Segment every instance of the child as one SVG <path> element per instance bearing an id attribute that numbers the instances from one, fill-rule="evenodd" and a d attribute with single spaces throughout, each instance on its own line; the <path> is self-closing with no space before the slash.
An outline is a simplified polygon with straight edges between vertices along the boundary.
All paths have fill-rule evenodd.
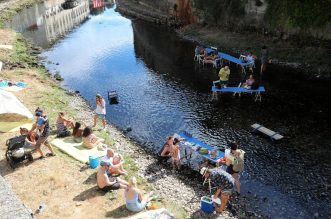
<path id="1" fill-rule="evenodd" d="M 122 161 L 123 159 L 121 155 L 119 154 L 115 154 L 113 158 L 111 167 L 110 168 L 110 172 L 113 176 L 113 174 L 118 175 L 118 174 L 123 175 L 127 175 L 127 172 L 128 171 L 124 170 L 123 165 L 124 161 Z"/>

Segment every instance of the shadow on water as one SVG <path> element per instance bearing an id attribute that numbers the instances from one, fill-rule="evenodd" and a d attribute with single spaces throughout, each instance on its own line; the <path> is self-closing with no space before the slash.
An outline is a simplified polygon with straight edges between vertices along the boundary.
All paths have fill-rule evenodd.
<path id="1" fill-rule="evenodd" d="M 132 21 L 122 16 L 109 6 L 91 5 L 87 6 L 81 18 L 68 16 L 70 26 L 61 26 L 60 20 L 67 12 L 62 10 L 47 17 L 40 8 L 40 15 L 34 13 L 33 9 L 22 10 L 8 25 L 23 33 L 27 37 L 34 39 L 35 43 L 46 48 L 56 37 L 71 31 L 67 36 L 41 55 L 48 57 L 46 67 L 52 72 L 59 71 L 65 80 L 63 86 L 75 90 L 79 90 L 82 96 L 94 107 L 94 96 L 97 91 L 106 96 L 108 90 L 116 90 L 119 95 L 120 103 L 116 105 L 107 105 L 107 119 L 122 130 L 131 127 L 128 136 L 142 143 L 146 150 L 158 151 L 167 135 L 182 130 L 190 131 L 194 136 L 211 145 L 226 145 L 235 139 L 246 152 L 245 169 L 242 179 L 243 191 L 252 202 L 252 209 L 258 208 L 270 217 L 309 218 L 317 211 L 321 217 L 331 215 L 327 204 L 330 200 L 331 171 L 330 109 L 327 104 L 331 101 L 330 82 L 302 78 L 299 71 L 271 64 L 262 80 L 267 91 L 263 96 L 263 101 L 255 103 L 251 95 L 243 95 L 239 98 L 224 94 L 218 102 L 209 102 L 211 81 L 217 79 L 217 71 L 209 66 L 202 68 L 193 61 L 194 44 L 180 39 L 171 31 L 159 26 L 155 26 L 138 20 Z M 269 139 L 251 133 L 250 124 L 259 123 L 284 135 L 286 139 L 276 144 L 272 143 Z M 242 79 L 239 67 L 231 65 L 230 83 L 237 85 Z M 285 199 L 283 206 L 285 215 L 278 211 L 265 208 L 265 200 L 270 200 L 271 206 L 277 206 Z M 47 33 L 47 29 L 51 30 L 52 25 L 47 26 L 48 20 L 52 20 L 54 31 Z M 37 31 L 27 28 L 37 22 Z M 30 18 L 26 24 L 21 20 L 28 14 Z M 84 21 L 78 28 L 72 28 Z M 260 71 L 258 66 L 254 72 Z"/>

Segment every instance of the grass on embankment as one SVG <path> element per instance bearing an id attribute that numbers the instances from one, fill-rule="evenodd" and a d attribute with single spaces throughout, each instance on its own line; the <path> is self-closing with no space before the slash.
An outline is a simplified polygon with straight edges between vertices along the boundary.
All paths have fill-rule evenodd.
<path id="1" fill-rule="evenodd" d="M 0 28 L 4 28 L 6 22 L 12 18 L 16 13 L 24 8 L 28 7 L 32 5 L 37 2 L 42 2 L 42 0 L 20 0 L 14 3 L 9 3 L 9 6 L 1 11 L 0 14 Z M 0 0 L 0 4 L 2 1 Z"/>
<path id="2" fill-rule="evenodd" d="M 5 38 L 7 44 L 12 44 L 14 48 L 11 52 L 5 51 L 7 52 L 0 51 L 0 59 L 15 63 L 20 63 L 20 66 L 26 66 L 26 68 L 18 68 L 11 70 L 5 70 L 1 72 L 1 78 L 5 78 L 16 81 L 24 80 L 29 86 L 17 95 L 22 102 L 32 111 L 38 106 L 46 112 L 53 128 L 59 111 L 65 111 L 68 116 L 74 118 L 77 116 L 77 108 L 70 104 L 71 96 L 67 94 L 67 91 L 60 87 L 58 83 L 51 79 L 50 76 L 44 68 L 40 67 L 37 68 L 29 66 L 29 63 L 36 60 L 36 57 L 30 55 L 29 50 L 29 46 L 21 35 L 8 30 L 0 30 L 0 36 L 5 37 L 0 40 L 0 45 Z M 152 188 L 144 178 L 137 176 L 137 173 L 139 168 L 135 161 L 130 154 L 123 154 L 125 159 L 124 167 L 129 173 L 125 180 L 132 176 L 136 176 L 138 181 L 139 187 L 147 191 Z M 180 207 L 166 200 L 156 203 L 160 207 L 166 207 L 169 211 L 173 213 L 176 218 L 187 218 L 187 213 Z M 81 164 L 62 152 L 54 148 L 58 155 L 58 159 L 62 159 L 64 163 L 68 163 L 68 171 L 75 171 L 74 168 Z M 108 208 L 111 212 L 111 217 L 126 217 L 129 213 L 123 206 L 115 209 Z M 112 139 L 106 131 L 95 131 L 96 135 L 106 139 L 106 144 L 115 150 L 114 145 L 115 139 Z M 112 203 L 124 203 L 124 198 L 120 195 L 114 195 L 115 193 L 105 194 L 104 200 L 110 199 Z M 83 173 L 75 172 L 82 177 L 88 173 L 94 176 L 96 171 L 90 169 Z M 50 211 L 56 207 L 48 205 L 49 211 Z M 36 179 L 36 185 L 43 184 Z M 50 140 L 54 139 L 56 135 L 51 135 Z M 57 180 L 61 176 L 54 176 Z M 47 180 L 47 177 L 38 180 Z M 94 184 L 95 177 L 92 177 L 92 180 Z M 46 160 L 46 162 L 52 162 L 52 160 Z M 4 138 L 9 138 L 7 134 Z M 40 165 L 37 160 L 36 165 Z M 85 111 L 90 109 L 81 109 Z M 14 183 L 13 187 L 17 188 Z M 21 192 L 15 191 L 19 194 Z M 65 197 L 63 201 L 65 202 Z"/>

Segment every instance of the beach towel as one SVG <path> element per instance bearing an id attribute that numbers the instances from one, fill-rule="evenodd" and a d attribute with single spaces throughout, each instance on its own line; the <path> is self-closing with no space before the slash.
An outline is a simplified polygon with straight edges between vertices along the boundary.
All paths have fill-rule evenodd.
<path id="1" fill-rule="evenodd" d="M 101 150 L 96 147 L 92 149 L 89 149 L 85 147 L 82 143 L 76 143 L 72 137 L 63 138 L 59 139 L 60 138 L 55 139 L 50 143 L 65 153 L 69 155 L 75 159 L 83 163 L 88 163 L 89 161 L 89 156 L 92 155 L 96 154 L 100 157 L 104 156 L 106 155 L 106 151 Z"/>
<path id="2" fill-rule="evenodd" d="M 0 87 L 0 89 L 2 89 L 6 91 L 15 92 L 20 91 L 24 89 L 23 87 L 13 86 L 10 86 L 6 87 Z"/>

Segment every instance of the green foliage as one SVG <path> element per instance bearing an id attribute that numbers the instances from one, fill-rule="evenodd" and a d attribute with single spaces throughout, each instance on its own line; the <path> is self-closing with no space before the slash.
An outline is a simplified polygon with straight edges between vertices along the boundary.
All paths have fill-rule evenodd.
<path id="1" fill-rule="evenodd" d="M 331 1 L 329 0 L 274 0 L 268 0 L 268 7 L 266 17 L 268 21 L 271 26 L 284 26 L 305 28 L 309 27 L 322 26 L 326 24 L 331 21 Z"/>
<path id="2" fill-rule="evenodd" d="M 243 0 L 193 0 L 194 6 L 198 9 L 205 11 L 206 22 L 209 24 L 215 24 L 220 25 L 224 23 L 231 23 L 233 17 L 239 18 L 245 15 L 245 10 L 244 8 L 245 4 L 241 1 Z"/>
<path id="3" fill-rule="evenodd" d="M 37 2 L 42 2 L 42 0 L 22 0 L 20 1 L 15 2 L 11 4 L 10 5 L 10 6 L 2 10 L 1 9 L 0 18 L 0 28 L 2 28 L 4 27 L 6 22 L 12 18 L 16 13 L 24 8 L 28 7 Z M 3 1 L 5 0 L 0 0 L 0 2 Z"/>
<path id="4" fill-rule="evenodd" d="M 29 55 L 28 48 L 28 47 L 24 39 L 21 34 L 17 34 L 16 39 L 14 46 L 14 51 L 11 55 L 11 59 L 15 62 L 28 62 L 33 60 L 33 58 Z"/>

